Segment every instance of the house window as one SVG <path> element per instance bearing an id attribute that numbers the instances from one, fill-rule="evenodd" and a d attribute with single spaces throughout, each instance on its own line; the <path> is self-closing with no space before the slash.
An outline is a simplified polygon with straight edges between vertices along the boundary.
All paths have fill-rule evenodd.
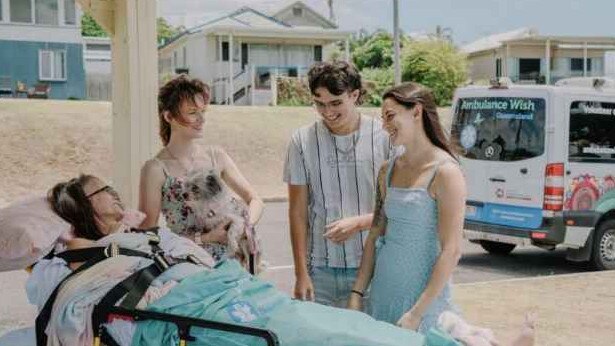
<path id="1" fill-rule="evenodd" d="M 35 0 L 35 23 L 45 25 L 58 25 L 58 0 Z"/>
<path id="2" fill-rule="evenodd" d="M 24 23 L 32 23 L 32 4 L 30 1 L 18 0 L 10 0 L 10 18 L 11 22 Z"/>
<path id="3" fill-rule="evenodd" d="M 293 11 L 293 16 L 298 17 L 302 17 L 303 15 L 303 8 L 299 7 L 294 7 L 292 11 Z"/>
<path id="4" fill-rule="evenodd" d="M 66 51 L 62 50 L 39 50 L 39 79 L 42 81 L 64 81 L 67 79 L 66 72 Z"/>
<path id="5" fill-rule="evenodd" d="M 3 3 L 2 5 L 2 0 L 0 0 L 0 22 L 4 21 L 3 20 L 3 16 L 2 7 Z"/>
<path id="6" fill-rule="evenodd" d="M 317 62 L 321 62 L 322 60 L 322 47 L 321 45 L 318 45 L 314 46 L 314 61 Z"/>
<path id="7" fill-rule="evenodd" d="M 502 60 L 501 58 L 497 58 L 496 61 L 496 78 L 498 78 L 502 77 Z"/>
<path id="8" fill-rule="evenodd" d="M 75 25 L 76 23 L 76 13 L 75 4 L 74 0 L 65 0 L 64 3 L 64 17 L 65 17 L 64 21 L 66 25 Z"/>
<path id="9" fill-rule="evenodd" d="M 584 69 L 583 64 L 583 58 L 571 58 L 570 61 L 570 70 L 574 72 L 583 72 Z M 586 59 L 587 63 L 587 71 L 591 71 L 591 59 L 587 58 L 589 59 Z"/>
<path id="10" fill-rule="evenodd" d="M 229 42 L 222 42 L 222 61 L 229 61 Z"/>
<path id="11" fill-rule="evenodd" d="M 541 60 L 537 59 L 519 58 L 519 80 L 537 80 L 540 76 L 540 66 Z"/>
<path id="12" fill-rule="evenodd" d="M 172 66 L 174 71 L 178 66 L 179 62 L 178 61 L 178 52 L 176 51 L 174 51 L 172 61 L 173 65 Z"/>

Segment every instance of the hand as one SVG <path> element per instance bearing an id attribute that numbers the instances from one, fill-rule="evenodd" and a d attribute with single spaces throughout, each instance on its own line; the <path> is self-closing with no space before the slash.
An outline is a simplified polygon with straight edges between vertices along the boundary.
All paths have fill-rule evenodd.
<path id="1" fill-rule="evenodd" d="M 404 328 L 416 331 L 420 325 L 422 317 L 417 314 L 414 314 L 410 311 L 408 311 L 398 320 L 397 325 L 403 328 Z"/>
<path id="2" fill-rule="evenodd" d="M 308 274 L 297 276 L 294 289 L 294 298 L 305 301 L 307 300 L 314 301 L 314 290 L 312 281 Z"/>
<path id="3" fill-rule="evenodd" d="M 350 217 L 335 221 L 327 225 L 326 224 L 324 237 L 336 243 L 340 243 L 345 241 L 359 231 L 361 226 L 361 219 L 358 217 Z"/>
<path id="4" fill-rule="evenodd" d="M 347 309 L 353 310 L 362 311 L 363 305 L 363 297 L 359 296 L 358 294 L 354 293 L 351 292 L 348 300 Z"/>
<path id="5" fill-rule="evenodd" d="M 222 222 L 215 228 L 202 235 L 202 239 L 203 243 L 212 243 L 227 244 L 228 240 L 228 230 L 232 222 L 230 219 L 227 219 Z"/>

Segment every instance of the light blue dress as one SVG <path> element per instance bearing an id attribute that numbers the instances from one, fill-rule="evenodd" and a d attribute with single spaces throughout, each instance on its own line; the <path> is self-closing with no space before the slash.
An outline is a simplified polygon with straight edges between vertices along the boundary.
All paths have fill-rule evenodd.
<path id="1" fill-rule="evenodd" d="M 438 235 L 437 204 L 428 191 L 440 164 L 436 164 L 427 185 L 423 187 L 403 188 L 392 187 L 390 183 L 392 170 L 396 158 L 389 162 L 386 177 L 386 194 L 384 206 L 387 222 L 385 234 L 380 238 L 377 246 L 374 276 L 371 283 L 370 304 L 372 317 L 395 324 L 403 314 L 412 308 L 428 284 L 436 261 L 441 251 Z M 439 315 L 446 310 L 456 310 L 452 305 L 451 299 L 450 282 L 445 287 L 428 308 L 419 327 L 419 332 L 424 333 L 436 326 Z"/>

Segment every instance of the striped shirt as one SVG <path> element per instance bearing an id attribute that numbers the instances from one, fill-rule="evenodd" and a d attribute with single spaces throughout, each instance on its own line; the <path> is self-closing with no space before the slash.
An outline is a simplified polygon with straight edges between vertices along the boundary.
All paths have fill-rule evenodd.
<path id="1" fill-rule="evenodd" d="M 295 131 L 290 141 L 284 169 L 284 182 L 291 185 L 308 185 L 308 266 L 344 268 L 359 268 L 364 242 L 368 230 L 362 230 L 341 244 L 334 243 L 324 238 L 325 225 L 343 218 L 371 213 L 374 207 L 374 198 L 377 175 L 381 165 L 389 158 L 390 146 L 389 138 L 378 119 L 361 115 L 359 130 L 344 136 L 333 135 L 321 120 Z"/>

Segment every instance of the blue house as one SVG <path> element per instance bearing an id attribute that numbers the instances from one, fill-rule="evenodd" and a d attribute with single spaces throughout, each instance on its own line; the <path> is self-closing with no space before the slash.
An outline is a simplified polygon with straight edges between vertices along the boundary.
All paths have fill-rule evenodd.
<path id="1" fill-rule="evenodd" d="M 83 54 L 83 42 L 80 25 L 80 11 L 75 5 L 75 0 L 0 0 L 0 79 L 3 90 L 10 86 L 14 91 L 19 81 L 25 84 L 27 88 L 32 88 L 38 85 L 45 84 L 50 87 L 49 98 L 56 99 L 85 99 L 86 84 Z"/>

